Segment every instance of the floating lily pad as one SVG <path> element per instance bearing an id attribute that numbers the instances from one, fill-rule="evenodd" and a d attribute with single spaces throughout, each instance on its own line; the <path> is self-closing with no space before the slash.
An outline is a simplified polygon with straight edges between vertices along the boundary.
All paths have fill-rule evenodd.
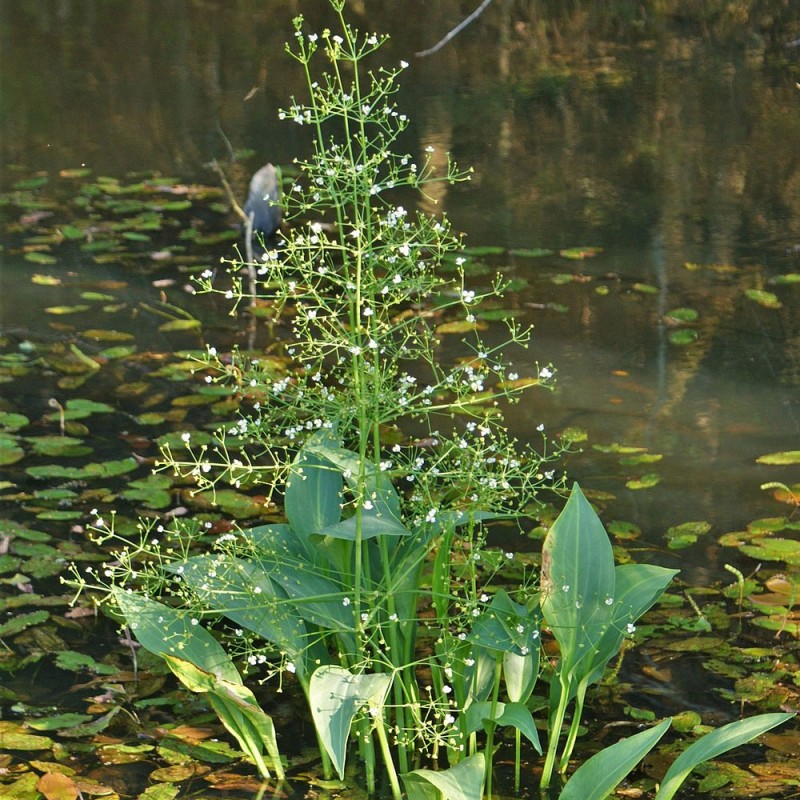
<path id="1" fill-rule="evenodd" d="M 661 479 L 659 475 L 654 473 L 650 473 L 637 478 L 629 480 L 625 484 L 628 489 L 639 490 L 648 489 L 657 485 Z"/>
<path id="2" fill-rule="evenodd" d="M 48 737 L 27 733 L 24 729 L 22 725 L 6 721 L 0 721 L 0 751 L 9 750 L 36 751 L 50 749 L 53 745 L 53 741 Z"/>
<path id="3" fill-rule="evenodd" d="M 677 346 L 685 346 L 694 343 L 698 338 L 698 334 L 696 330 L 689 328 L 682 328 L 684 329 L 670 331 L 668 334 L 668 338 L 670 343 Z"/>
<path id="4" fill-rule="evenodd" d="M 38 625 L 49 619 L 49 612 L 45 610 L 39 610 L 16 616 L 0 624 L 0 639 L 13 636 L 21 632 L 32 625 Z M 0 750 L 2 750 L 2 727 L 0 727 Z"/>
<path id="5" fill-rule="evenodd" d="M 670 527 L 665 534 L 669 549 L 682 549 L 695 543 L 699 536 L 706 534 L 711 529 L 711 525 L 705 521 L 693 521 Z"/>
<path id="6" fill-rule="evenodd" d="M 461 252 L 465 255 L 472 256 L 480 256 L 501 255 L 505 252 L 505 248 L 498 246 L 476 246 L 472 247 L 464 247 Z"/>
<path id="7" fill-rule="evenodd" d="M 621 457 L 618 462 L 624 466 L 633 466 L 638 464 L 655 463 L 663 459 L 663 454 L 653 453 L 642 453 L 634 455 Z"/>
<path id="8" fill-rule="evenodd" d="M 44 309 L 45 313 L 53 315 L 69 315 L 86 312 L 91 306 L 78 304 L 80 305 L 64 305 L 48 307 Z"/>
<path id="9" fill-rule="evenodd" d="M 489 326 L 484 322 L 477 321 L 473 322 L 465 320 L 453 320 L 455 321 L 445 322 L 435 327 L 435 332 L 439 334 L 452 334 L 465 333 L 477 330 L 486 330 Z"/>
<path id="10" fill-rule="evenodd" d="M 512 256 L 522 258 L 538 258 L 553 255 L 555 251 L 541 248 L 522 248 L 520 249 L 513 249 L 508 252 Z"/>
<path id="11" fill-rule="evenodd" d="M 19 430 L 27 426 L 30 422 L 29 418 L 22 414 L 4 411 L 0 411 L 0 429 L 7 433 L 11 433 Z"/>
<path id="12" fill-rule="evenodd" d="M 608 526 L 608 531 L 616 538 L 626 540 L 631 540 L 641 537 L 641 529 L 633 523 L 624 521 L 614 520 Z"/>
<path id="13" fill-rule="evenodd" d="M 800 273 L 785 273 L 787 274 L 778 275 L 773 279 L 774 283 L 787 285 L 788 284 L 795 284 L 800 283 Z"/>
<path id="14" fill-rule="evenodd" d="M 664 317 L 667 322 L 675 324 L 690 323 L 697 321 L 699 317 L 699 313 L 694 309 L 686 307 L 680 307 L 671 310 L 666 313 Z"/>
<path id="15" fill-rule="evenodd" d="M 762 290 L 754 289 L 747 289 L 745 292 L 745 296 L 750 300 L 768 309 L 778 309 L 782 307 L 782 304 L 778 298 L 774 293 Z"/>
<path id="16" fill-rule="evenodd" d="M 193 330 L 199 329 L 201 326 L 201 321 L 194 319 L 176 319 L 159 325 L 158 330 L 161 332 L 171 332 Z"/>
<path id="17" fill-rule="evenodd" d="M 26 252 L 24 256 L 26 261 L 41 265 L 51 265 L 57 263 L 57 258 L 47 253 L 39 251 Z"/>
<path id="18" fill-rule="evenodd" d="M 36 454 L 48 456 L 55 456 L 74 457 L 86 455 L 92 452 L 92 448 L 84 443 L 83 440 L 69 436 L 47 435 L 49 436 L 31 437 L 27 437 L 25 440 Z"/>
<path id="19" fill-rule="evenodd" d="M 757 458 L 756 462 L 761 464 L 776 465 L 781 465 L 800 464 L 800 450 L 789 451 L 777 452 L 764 455 Z"/>
<path id="20" fill-rule="evenodd" d="M 603 248 L 590 246 L 591 247 L 575 247 L 559 250 L 559 256 L 572 260 L 581 260 L 593 257 L 603 252 Z"/>
<path id="21" fill-rule="evenodd" d="M 25 452 L 19 445 L 15 438 L 0 433 L 0 465 L 8 465 L 13 464 L 21 460 L 25 456 Z"/>

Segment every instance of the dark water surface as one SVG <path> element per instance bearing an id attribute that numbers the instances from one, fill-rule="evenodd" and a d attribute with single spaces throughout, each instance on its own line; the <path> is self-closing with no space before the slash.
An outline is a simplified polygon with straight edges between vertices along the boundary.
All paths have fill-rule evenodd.
<path id="1" fill-rule="evenodd" d="M 754 462 L 763 453 L 800 449 L 800 283 L 780 283 L 779 276 L 800 273 L 800 50 L 787 44 L 800 37 L 800 4 L 790 2 L 666 3 L 515 2 L 498 0 L 460 36 L 433 56 L 415 59 L 472 9 L 447 0 L 362 0 L 351 5 L 357 27 L 391 33 L 385 59 L 411 61 L 398 102 L 413 119 L 406 145 L 415 154 L 429 145 L 476 169 L 472 183 L 445 188 L 423 206 L 445 210 L 471 246 L 496 245 L 505 251 L 490 261 L 509 276 L 527 279 L 528 287 L 508 299 L 536 327 L 531 355 L 520 355 L 520 373 L 551 361 L 558 370 L 558 389 L 553 395 L 534 395 L 511 413 L 509 425 L 524 438 L 542 422 L 553 432 L 573 425 L 589 432 L 586 452 L 567 464 L 584 485 L 616 495 L 609 514 L 635 522 L 667 561 L 663 533 L 671 524 L 708 519 L 715 535 L 741 527 L 754 518 L 787 513 L 759 485 L 769 480 L 800 482 L 798 467 L 763 467 Z M 0 0 L 0 190 L 41 171 L 51 177 L 44 194 L 59 188 L 58 171 L 86 166 L 95 174 L 116 177 L 152 169 L 189 181 L 217 185 L 208 161 L 228 158 L 230 146 L 255 153 L 231 172 L 241 197 L 248 175 L 265 161 L 286 164 L 308 147 L 304 129 L 277 121 L 277 109 L 302 91 L 302 77 L 283 51 L 294 13 L 304 12 L 309 30 L 332 23 L 323 2 L 140 0 L 133 2 Z M 50 330 L 41 308 L 57 301 L 58 290 L 45 301 L 8 233 L 0 253 L 0 334 Z M 132 301 L 153 295 L 152 279 L 176 276 L 170 264 L 122 267 L 78 256 L 46 271 L 70 270 L 89 280 L 125 277 Z M 707 546 L 680 552 L 679 564 L 690 583 L 718 581 L 730 552 L 721 553 L 712 534 Z M 665 313 L 680 306 L 698 311 L 695 343 L 673 345 Z M 664 458 L 650 465 L 625 465 L 591 447 L 616 443 L 650 449 Z M 41 386 L 25 399 L 9 385 L 3 399 L 44 411 L 51 389 Z M 775 293 L 781 307 L 767 308 L 745 295 L 752 288 Z M 635 490 L 625 484 L 647 472 L 660 476 L 657 487 Z M 598 255 L 576 260 L 558 254 L 569 248 L 599 248 Z M 544 247 L 554 254 L 528 259 L 511 251 Z M 218 229 L 234 226 L 233 217 L 217 215 Z"/>
<path id="2" fill-rule="evenodd" d="M 499 263 L 532 285 L 515 300 L 526 305 L 563 303 L 567 312 L 531 309 L 529 319 L 536 324 L 534 356 L 559 370 L 559 391 L 550 399 L 533 398 L 511 423 L 521 434 L 544 419 L 550 429 L 571 423 L 590 430 L 593 442 L 645 446 L 665 457 L 656 467 L 663 480 L 655 491 L 618 491 L 622 472 L 604 476 L 602 463 L 575 463 L 583 479 L 618 493 L 629 516 L 652 532 L 685 519 L 709 518 L 719 530 L 742 524 L 770 506 L 757 487 L 765 479 L 796 480 L 791 470 L 757 470 L 753 459 L 766 451 L 794 449 L 800 444 L 800 286 L 770 286 L 777 274 L 800 271 L 800 49 L 786 45 L 800 35 L 800 9 L 794 3 L 739 3 L 703 13 L 676 4 L 671 13 L 655 13 L 647 3 L 496 3 L 455 41 L 427 59 L 412 56 L 446 33 L 463 15 L 458 3 L 353 3 L 356 24 L 392 34 L 385 59 L 412 61 L 399 101 L 414 120 L 407 144 L 415 152 L 431 144 L 475 168 L 475 179 L 435 198 L 473 245 L 531 248 L 601 247 L 604 252 L 591 260 L 503 258 Z M 324 3 L 250 2 L 9 2 L 0 2 L 0 165 L 6 189 L 20 174 L 89 166 L 94 173 L 121 177 L 130 171 L 156 170 L 214 184 L 208 161 L 228 156 L 226 141 L 256 153 L 237 173 L 240 192 L 249 170 L 266 160 L 287 164 L 307 147 L 304 129 L 277 121 L 277 109 L 302 88 L 300 72 L 283 52 L 294 12 L 303 11 L 311 29 L 330 23 Z M 0 325 L 37 325 L 36 292 L 18 276 L 14 253 L 2 254 Z M 662 313 L 683 305 L 699 311 L 698 343 L 682 348 L 670 344 Z M 768 310 L 744 297 L 746 288 L 775 289 L 783 308 Z M 549 276 L 570 271 L 592 280 L 555 287 Z M 634 290 L 636 282 L 656 287 L 653 295 Z M 70 269 L 92 269 L 78 260 Z"/>

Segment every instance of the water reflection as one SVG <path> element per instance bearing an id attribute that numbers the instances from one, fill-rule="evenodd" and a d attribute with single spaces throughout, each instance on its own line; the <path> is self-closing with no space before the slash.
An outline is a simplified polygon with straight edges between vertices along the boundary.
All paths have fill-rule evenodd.
<path id="1" fill-rule="evenodd" d="M 713 516 L 722 528 L 772 508 L 756 487 L 765 476 L 752 465 L 760 452 L 793 447 L 800 431 L 797 391 L 800 357 L 797 288 L 781 287 L 782 310 L 768 311 L 742 298 L 746 288 L 768 288 L 773 275 L 800 269 L 800 161 L 793 143 L 800 139 L 799 51 L 785 45 L 800 32 L 800 7 L 782 2 L 736 2 L 719 11 L 629 2 L 602 4 L 537 2 L 495 3 L 452 44 L 425 60 L 411 55 L 431 45 L 461 19 L 460 3 L 409 0 L 401 5 L 365 0 L 350 7 L 360 27 L 391 32 L 386 58 L 413 62 L 399 100 L 413 119 L 406 146 L 418 154 L 430 145 L 475 168 L 474 180 L 423 200 L 427 211 L 447 210 L 470 244 L 496 243 L 506 248 L 601 246 L 604 254 L 587 261 L 503 259 L 501 264 L 532 285 L 513 301 L 525 307 L 562 302 L 568 312 L 530 309 L 528 319 L 536 324 L 536 357 L 560 368 L 560 392 L 519 410 L 510 423 L 523 436 L 545 416 L 549 428 L 584 425 L 598 441 L 626 441 L 664 454 L 657 491 L 624 491 L 621 512 L 648 521 L 654 539 L 670 522 Z M 294 14 L 302 8 L 310 29 L 332 24 L 324 4 L 225 2 L 16 2 L 1 0 L 2 83 L 0 87 L 0 161 L 5 188 L 18 173 L 89 165 L 97 174 L 155 169 L 213 182 L 209 159 L 229 156 L 229 146 L 254 150 L 252 161 L 233 168 L 241 197 L 251 168 L 268 160 L 286 164 L 309 147 L 304 128 L 277 122 L 277 109 L 301 88 L 297 66 L 282 54 Z M 680 305 L 699 310 L 698 343 L 683 349 L 670 344 L 663 314 Z M 591 453 L 573 465 L 590 479 L 618 490 L 630 475 Z M 23 281 L 5 280 L 5 316 L 37 305 Z M 549 275 L 573 270 L 589 282 L 555 286 Z M 686 270 L 685 263 L 730 267 Z M 655 287 L 654 295 L 636 290 L 636 282 Z"/>

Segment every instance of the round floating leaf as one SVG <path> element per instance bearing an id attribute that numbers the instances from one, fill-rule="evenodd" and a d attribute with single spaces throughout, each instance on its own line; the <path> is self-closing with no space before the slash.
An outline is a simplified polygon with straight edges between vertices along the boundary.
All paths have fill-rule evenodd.
<path id="1" fill-rule="evenodd" d="M 711 525 L 705 521 L 692 521 L 671 527 L 667 530 L 665 535 L 670 549 L 681 549 L 689 546 L 693 544 L 697 541 L 698 537 L 705 534 L 711 529 Z"/>
<path id="2" fill-rule="evenodd" d="M 176 319 L 162 324 L 157 328 L 161 332 L 170 332 L 192 330 L 200 328 L 201 324 L 199 320 L 193 319 Z"/>
<path id="3" fill-rule="evenodd" d="M 60 306 L 52 306 L 44 309 L 45 313 L 56 315 L 68 315 L 85 312 L 91 307 L 87 305 L 76 305 L 72 306 L 64 305 Z"/>
<path id="4" fill-rule="evenodd" d="M 641 534 L 641 529 L 633 523 L 625 521 L 613 520 L 608 526 L 608 531 L 616 538 L 626 540 L 638 538 Z"/>
<path id="5" fill-rule="evenodd" d="M 43 252 L 37 251 L 25 253 L 24 257 L 26 261 L 41 265 L 49 265 L 57 263 L 57 259 L 53 256 Z"/>
<path id="6" fill-rule="evenodd" d="M 745 292 L 745 296 L 750 300 L 757 303 L 763 307 L 770 309 L 778 309 L 783 306 L 777 296 L 774 293 L 762 290 L 754 289 L 747 289 Z"/>
<path id="7" fill-rule="evenodd" d="M 18 445 L 17 440 L 11 437 L 0 434 L 0 465 L 8 465 L 13 464 L 21 460 L 25 455 L 24 450 Z"/>
<path id="8" fill-rule="evenodd" d="M 0 751 L 9 750 L 35 751 L 49 749 L 52 747 L 53 743 L 48 737 L 26 733 L 22 725 L 6 721 L 0 721 Z"/>
<path id="9" fill-rule="evenodd" d="M 486 330 L 488 327 L 485 322 L 472 322 L 465 320 L 454 320 L 456 321 L 446 322 L 439 325 L 435 328 L 435 332 L 439 334 L 450 334 L 465 333 L 477 330 Z"/>
<path id="10" fill-rule="evenodd" d="M 36 454 L 48 456 L 55 456 L 74 457 L 86 455 L 92 452 L 92 448 L 88 446 L 80 439 L 69 436 L 48 435 L 37 437 L 27 437 L 26 440 L 31 446 L 33 450 Z"/>
<path id="11" fill-rule="evenodd" d="M 571 260 L 581 260 L 593 257 L 603 252 L 603 247 L 573 247 L 558 251 L 560 256 Z"/>
<path id="12" fill-rule="evenodd" d="M 553 255 L 554 251 L 547 249 L 537 248 L 521 249 L 513 249 L 508 252 L 511 256 L 523 258 L 538 258 Z"/>
<path id="13" fill-rule="evenodd" d="M 696 321 L 699 317 L 699 313 L 694 309 L 686 307 L 680 307 L 668 311 L 665 315 L 665 321 L 672 323 L 691 323 Z"/>
<path id="14" fill-rule="evenodd" d="M 786 273 L 788 274 L 778 275 L 773 279 L 774 283 L 787 285 L 788 284 L 793 284 L 800 283 L 800 273 Z"/>
<path id="15" fill-rule="evenodd" d="M 630 489 L 637 490 L 652 488 L 658 484 L 661 479 L 659 475 L 654 473 L 650 473 L 642 476 L 636 479 L 632 479 L 626 482 L 626 487 Z"/>
<path id="16" fill-rule="evenodd" d="M 4 411 L 0 411 L 0 428 L 5 432 L 11 433 L 17 431 L 26 426 L 30 423 L 29 418 L 21 414 Z"/>
<path id="17" fill-rule="evenodd" d="M 466 247 L 462 249 L 463 255 L 472 256 L 502 255 L 506 250 L 500 246 L 475 246 L 473 247 Z"/>
<path id="18" fill-rule="evenodd" d="M 61 284 L 61 280 L 55 276 L 39 274 L 32 275 L 31 279 L 32 283 L 38 285 L 57 286 Z"/>
<path id="19" fill-rule="evenodd" d="M 71 225 L 65 225 L 59 228 L 59 231 L 65 239 L 73 241 L 85 238 L 87 233 L 84 229 Z"/>
<path id="20" fill-rule="evenodd" d="M 685 328 L 683 329 L 670 331 L 668 335 L 669 342 L 674 345 L 683 346 L 694 343 L 698 338 L 698 334 L 696 330 L 689 328 Z"/>
<path id="21" fill-rule="evenodd" d="M 21 180 L 13 184 L 13 189 L 19 191 L 39 189 L 46 185 L 49 180 L 47 174 Z"/>
<path id="22" fill-rule="evenodd" d="M 783 465 L 800 464 L 800 450 L 786 451 L 772 453 L 761 456 L 756 459 L 756 463 L 772 465 Z"/>

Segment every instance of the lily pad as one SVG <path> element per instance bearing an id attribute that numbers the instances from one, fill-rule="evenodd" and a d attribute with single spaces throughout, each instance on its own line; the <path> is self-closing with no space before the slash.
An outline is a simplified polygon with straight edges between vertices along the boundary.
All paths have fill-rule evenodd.
<path id="1" fill-rule="evenodd" d="M 699 314 L 695 309 L 686 307 L 680 307 L 668 311 L 664 316 L 666 322 L 674 324 L 682 324 L 695 322 L 699 318 Z"/>
<path id="2" fill-rule="evenodd" d="M 12 722 L 0 721 L 0 751 L 9 750 L 36 751 L 50 749 L 53 745 L 53 741 L 48 737 L 28 733 L 24 730 L 23 726 Z"/>
<path id="3" fill-rule="evenodd" d="M 11 433 L 19 430 L 27 426 L 30 422 L 29 418 L 22 414 L 5 411 L 0 411 L 0 427 L 4 432 Z"/>
<path id="4" fill-rule="evenodd" d="M 625 484 L 627 488 L 635 490 L 649 489 L 657 485 L 661 479 L 659 475 L 654 473 L 649 473 L 637 478 L 629 480 Z"/>
<path id="5" fill-rule="evenodd" d="M 698 338 L 698 334 L 696 330 L 689 328 L 682 328 L 684 329 L 669 331 L 668 338 L 670 343 L 677 346 L 685 346 L 694 343 Z"/>
<path id="6" fill-rule="evenodd" d="M 0 433 L 0 465 L 8 465 L 13 464 L 21 460 L 25 456 L 25 452 L 18 444 L 15 438 Z"/>
<path id="7" fill-rule="evenodd" d="M 778 309 L 782 307 L 782 304 L 778 298 L 774 293 L 763 290 L 753 289 L 747 289 L 745 292 L 745 296 L 750 300 L 768 309 Z"/>
<path id="8" fill-rule="evenodd" d="M 707 533 L 711 530 L 711 524 L 705 521 L 693 521 L 683 523 L 679 525 L 670 527 L 665 534 L 669 549 L 682 549 L 696 543 L 698 537 Z"/>
<path id="9" fill-rule="evenodd" d="M 772 465 L 783 465 L 800 464 L 800 450 L 786 451 L 772 453 L 761 456 L 756 459 L 756 463 Z"/>

